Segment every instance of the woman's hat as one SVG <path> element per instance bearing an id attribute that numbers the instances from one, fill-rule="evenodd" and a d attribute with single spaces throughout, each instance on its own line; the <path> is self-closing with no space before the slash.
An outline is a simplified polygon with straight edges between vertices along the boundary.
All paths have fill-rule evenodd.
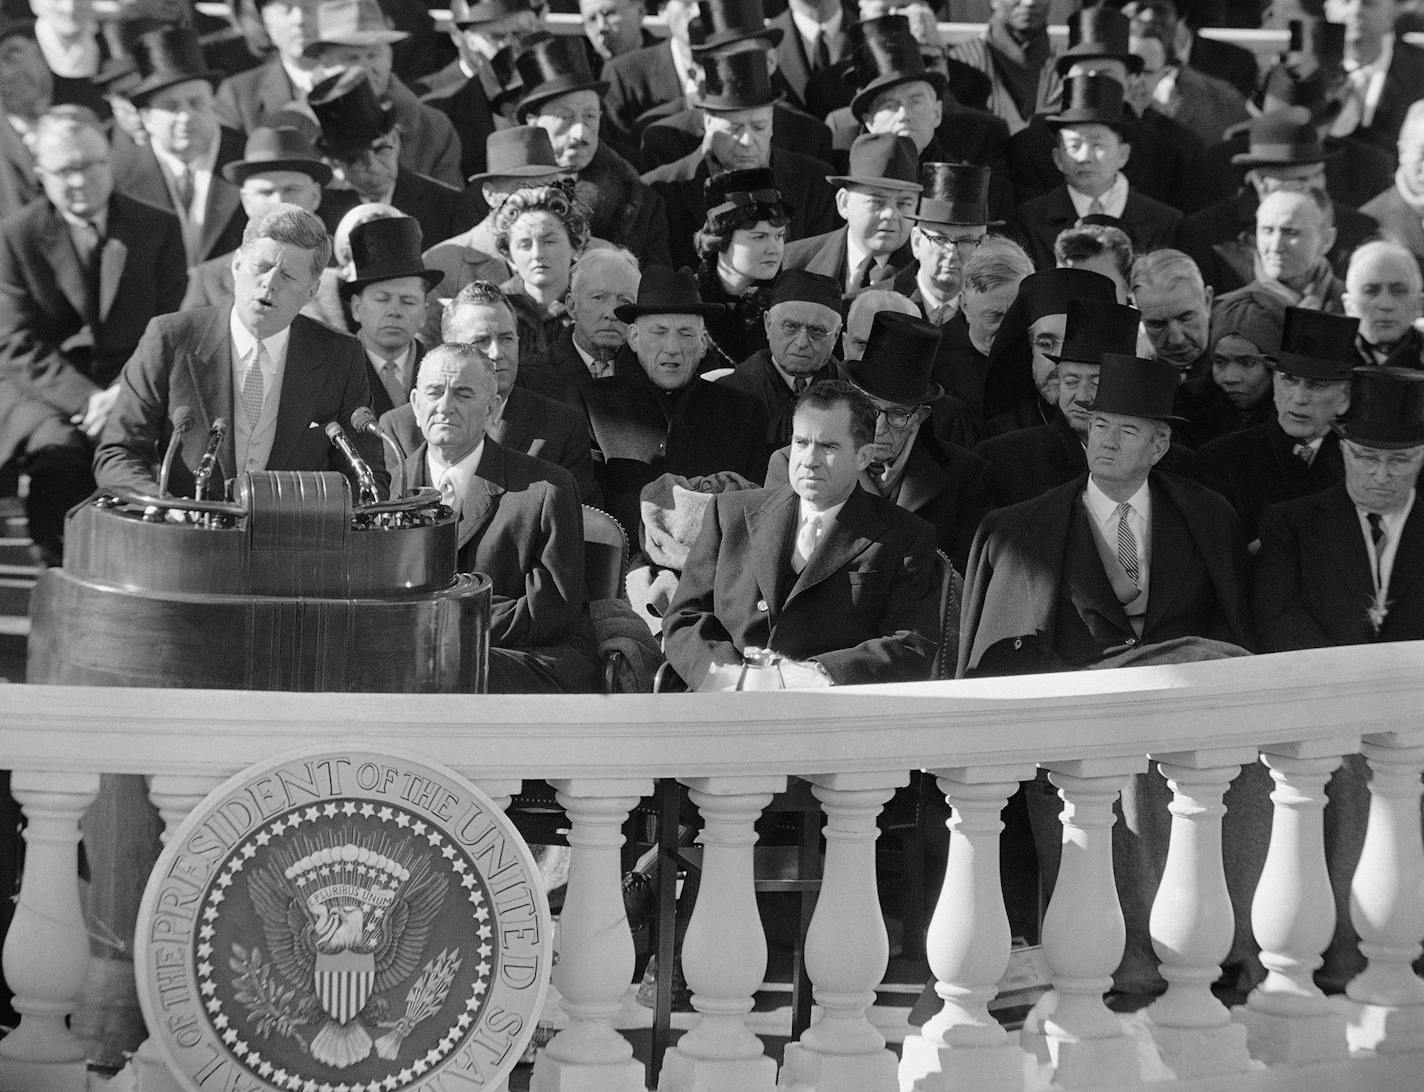
<path id="1" fill-rule="evenodd" d="M 515 65 L 526 93 L 516 107 L 516 116 L 522 123 L 542 102 L 581 90 L 592 90 L 601 100 L 610 84 L 595 78 L 590 68 L 583 38 L 550 36 L 526 42 L 523 50 L 515 56 Z"/>
<path id="2" fill-rule="evenodd" d="M 1054 364 L 1064 361 L 1072 363 L 1098 364 L 1105 354 L 1134 355 L 1141 315 L 1138 310 L 1112 300 L 1079 298 L 1067 300 L 1064 341 L 1058 355 L 1044 354 Z"/>
<path id="3" fill-rule="evenodd" d="M 693 51 L 696 55 L 739 42 L 754 39 L 764 39 L 772 49 L 779 45 L 783 36 L 783 29 L 766 25 L 762 0 L 700 0 L 698 20 L 702 40 L 693 42 Z"/>
<path id="4" fill-rule="evenodd" d="M 142 106 L 156 93 L 170 86 L 193 80 L 204 80 L 215 87 L 223 77 L 223 73 L 209 69 L 204 58 L 199 37 L 191 28 L 165 23 L 136 36 L 131 45 L 134 63 L 141 79 L 125 96 L 137 106 Z"/>
<path id="5" fill-rule="evenodd" d="M 1333 427 L 1340 436 L 1362 446 L 1387 450 L 1403 449 L 1424 445 L 1424 372 L 1396 367 L 1363 366 L 1354 368 L 1351 375 L 1351 401 L 1349 410 Z"/>
<path id="6" fill-rule="evenodd" d="M 316 84 L 308 96 L 308 103 L 322 128 L 316 144 L 324 154 L 337 156 L 366 147 L 393 129 L 395 122 L 393 108 L 380 103 L 371 87 L 364 68 L 356 66 L 340 71 Z"/>
<path id="7" fill-rule="evenodd" d="M 777 186 L 773 171 L 769 168 L 753 168 L 725 172 L 709 177 L 704 184 L 704 196 L 708 220 L 734 212 L 740 208 L 759 211 L 764 210 L 767 217 L 773 216 L 790 218 L 790 213 Z"/>
<path id="8" fill-rule="evenodd" d="M 927 162 L 921 165 L 922 196 L 916 213 L 906 217 L 917 222 L 967 226 L 974 225 L 997 226 L 1004 222 L 988 219 L 988 195 L 990 168 L 970 163 Z"/>
<path id="9" fill-rule="evenodd" d="M 246 142 L 243 159 L 226 164 L 222 169 L 222 176 L 234 185 L 240 186 L 249 176 L 274 171 L 292 171 L 307 174 L 319 185 L 325 185 L 332 177 L 331 168 L 319 158 L 306 135 L 296 128 L 287 126 L 263 126 L 253 130 Z"/>
<path id="10" fill-rule="evenodd" d="M 1277 294 L 1258 287 L 1248 287 L 1219 297 L 1211 311 L 1208 349 L 1213 350 L 1220 338 L 1234 334 L 1251 341 L 1264 356 L 1274 360 L 1280 351 L 1286 307 L 1284 299 Z"/>
<path id="11" fill-rule="evenodd" d="M 1096 396 L 1090 409 L 1094 412 L 1112 413 L 1135 417 L 1185 424 L 1185 419 L 1173 414 L 1174 402 L 1179 385 L 1179 372 L 1174 366 L 1162 360 L 1141 358 L 1131 354 L 1108 353 L 1102 356 Z"/>
<path id="12" fill-rule="evenodd" d="M 859 388 L 872 396 L 900 405 L 917 405 L 937 401 L 944 396 L 943 388 L 930 378 L 941 337 L 940 328 L 920 318 L 891 311 L 880 311 L 873 316 L 871 328 L 861 360 L 848 362 L 845 367 L 847 377 Z"/>
<path id="13" fill-rule="evenodd" d="M 468 182 L 476 184 L 492 178 L 543 178 L 556 176 L 564 170 L 558 165 L 549 134 L 542 127 L 525 125 L 493 130 L 486 138 L 486 171 L 469 176 Z"/>
<path id="14" fill-rule="evenodd" d="M 850 150 L 847 174 L 842 176 L 827 176 L 827 181 L 838 186 L 861 185 L 893 190 L 921 191 L 917 150 L 911 138 L 890 133 L 867 134 L 856 138 Z"/>
<path id="15" fill-rule="evenodd" d="M 943 98 L 947 85 L 946 76 L 935 70 L 926 68 L 919 44 L 913 36 L 908 17 L 892 14 L 861 21 L 850 28 L 853 44 L 852 55 L 855 85 L 859 88 L 851 103 L 852 112 L 857 121 L 863 121 L 873 99 L 885 89 L 911 81 L 922 81 L 930 84 L 937 97 Z"/>
<path id="16" fill-rule="evenodd" d="M 703 85 L 691 102 L 694 107 L 710 111 L 729 111 L 746 110 L 769 106 L 781 100 L 784 95 L 773 89 L 767 53 L 763 50 L 701 53 L 696 57 L 705 74 Z"/>
<path id="17" fill-rule="evenodd" d="M 422 256 L 422 236 L 418 221 L 406 215 L 371 220 L 357 225 L 351 230 L 349 239 L 355 277 L 338 285 L 341 299 L 348 299 L 367 285 L 407 277 L 419 277 L 424 280 L 428 293 L 446 277 L 442 271 L 426 268 Z"/>
<path id="18" fill-rule="evenodd" d="M 1290 306 L 1283 309 L 1279 348 L 1275 356 L 1274 369 L 1284 374 L 1329 381 L 1350 380 L 1355 364 L 1355 351 L 1360 319 Z M 1275 299 L 1274 293 L 1264 293 Z"/>
<path id="19" fill-rule="evenodd" d="M 614 312 L 619 321 L 628 323 L 641 316 L 657 314 L 686 314 L 711 317 L 723 314 L 726 308 L 722 304 L 703 303 L 695 274 L 689 269 L 674 271 L 666 267 L 653 266 L 642 272 L 636 304 L 619 305 Z"/>

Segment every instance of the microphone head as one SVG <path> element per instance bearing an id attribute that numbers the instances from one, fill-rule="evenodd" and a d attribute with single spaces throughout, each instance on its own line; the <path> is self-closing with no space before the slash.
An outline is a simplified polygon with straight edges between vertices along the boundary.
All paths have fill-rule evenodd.
<path id="1" fill-rule="evenodd" d="M 228 433 L 230 426 L 229 420 L 224 417 L 219 417 L 215 419 L 211 429 L 211 433 L 224 436 Z"/>
<path id="2" fill-rule="evenodd" d="M 350 417 L 351 426 L 355 431 L 364 432 L 377 427 L 377 419 L 372 409 L 364 406 L 358 406 L 352 413 Z"/>
<path id="3" fill-rule="evenodd" d="M 333 420 L 326 425 L 324 429 L 326 435 L 333 441 L 340 437 L 344 436 L 344 431 L 339 423 Z"/>
<path id="4" fill-rule="evenodd" d="M 176 408 L 170 416 L 174 433 L 185 433 L 191 429 L 195 420 L 194 410 L 188 405 L 183 405 Z"/>

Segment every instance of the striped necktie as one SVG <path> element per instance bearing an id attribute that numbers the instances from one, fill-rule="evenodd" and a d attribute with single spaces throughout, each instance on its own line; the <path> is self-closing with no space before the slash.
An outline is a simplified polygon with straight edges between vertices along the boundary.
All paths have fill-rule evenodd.
<path id="1" fill-rule="evenodd" d="M 1117 505 L 1116 514 L 1118 518 L 1117 539 L 1117 557 L 1125 572 L 1135 585 L 1141 587 L 1138 543 L 1128 520 L 1134 510 L 1130 503 L 1124 502 Z"/>

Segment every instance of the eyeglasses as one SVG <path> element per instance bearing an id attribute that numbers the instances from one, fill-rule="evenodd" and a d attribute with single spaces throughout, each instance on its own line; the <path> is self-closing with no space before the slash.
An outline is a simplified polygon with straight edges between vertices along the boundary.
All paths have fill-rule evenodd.
<path id="1" fill-rule="evenodd" d="M 831 336 L 831 331 L 825 326 L 811 324 L 787 320 L 782 320 L 779 325 L 782 334 L 789 340 L 795 340 L 800 333 L 804 331 L 811 343 L 819 343 Z"/>
<path id="2" fill-rule="evenodd" d="M 52 168 L 36 163 L 36 171 L 63 180 L 73 175 L 86 176 L 99 169 L 107 167 L 109 162 L 108 158 L 87 160 L 75 163 L 66 164 Z"/>
<path id="3" fill-rule="evenodd" d="M 1375 449 L 1364 448 L 1354 444 L 1348 444 L 1347 448 L 1354 459 L 1365 470 L 1372 472 L 1384 468 L 1390 476 L 1399 476 L 1416 471 L 1420 462 L 1419 451 L 1401 452 L 1392 452 L 1386 456 Z"/>
<path id="4" fill-rule="evenodd" d="M 885 418 L 888 425 L 893 429 L 903 429 L 909 426 L 918 416 L 920 407 L 910 408 L 895 406 L 893 407 L 877 407 L 877 415 Z"/>
<path id="5" fill-rule="evenodd" d="M 961 253 L 971 253 L 979 248 L 984 240 L 985 236 L 965 236 L 953 237 L 926 229 L 921 226 L 920 231 L 922 236 L 933 245 L 943 248 L 952 246 Z"/>
<path id="6" fill-rule="evenodd" d="M 1046 355 L 1056 353 L 1061 349 L 1064 339 L 1060 336 L 1047 333 L 1035 335 L 1032 341 L 1033 348 Z"/>

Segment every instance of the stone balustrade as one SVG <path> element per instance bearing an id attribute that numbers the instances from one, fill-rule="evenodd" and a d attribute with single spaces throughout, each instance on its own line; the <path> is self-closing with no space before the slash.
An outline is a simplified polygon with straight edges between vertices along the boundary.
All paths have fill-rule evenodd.
<path id="1" fill-rule="evenodd" d="M 21 1024 L 0 1043 L 0 1092 L 78 1092 L 87 1086 L 81 1048 L 65 1023 L 84 978 L 89 951 L 75 877 L 77 826 L 104 773 L 144 774 L 169 833 L 217 782 L 283 748 L 395 747 L 455 767 L 503 805 L 524 777 L 549 779 L 569 817 L 572 857 L 556 981 L 569 1022 L 541 1052 L 532 1076 L 535 1092 L 635 1092 L 643 1074 L 613 1022 L 634 964 L 618 883 L 620 824 L 659 777 L 682 780 L 702 814 L 703 880 L 684 944 L 684 969 L 699 1017 L 663 1065 L 662 1092 L 726 1089 L 738 1092 L 932 1092 L 1042 1089 L 1391 1089 L 1416 1087 L 1424 1061 L 1424 984 L 1411 969 L 1424 941 L 1424 851 L 1419 816 L 1424 750 L 1424 642 L 1071 675 L 786 693 L 597 697 L 517 697 L 303 694 L 0 686 L 0 759 L 27 820 L 24 886 L 2 956 Z M 942 1009 L 894 1055 L 866 1014 L 887 965 L 888 945 L 875 887 L 875 817 L 912 768 L 931 771 L 951 810 L 948 868 L 926 941 Z M 805 949 L 819 1015 L 777 1068 L 746 1019 L 766 964 L 766 943 L 752 897 L 754 821 L 792 774 L 809 780 L 825 814 L 826 872 Z M 1055 987 L 1022 1035 L 1006 1033 L 986 1009 L 1008 961 L 1010 938 L 999 878 L 1000 813 L 1017 786 L 1043 768 L 1062 799 L 1063 860 L 1042 936 Z M 1149 926 L 1168 992 L 1132 1019 L 1113 1014 L 1102 999 L 1124 949 L 1125 927 L 1113 875 L 1112 828 L 1117 797 L 1136 777 L 1163 778 L 1172 835 Z M 1270 775 L 1271 842 L 1249 915 L 1268 975 L 1243 1006 L 1229 1012 L 1210 991 L 1236 924 L 1222 864 L 1227 787 L 1258 762 Z M 1335 912 L 1324 850 L 1325 782 L 1345 757 L 1360 754 L 1373 776 L 1368 826 L 1349 901 L 1366 966 L 1342 997 L 1325 997 L 1310 978 L 1333 932 Z M 175 1088 L 154 1051 L 141 1050 L 134 1067 L 140 1092 Z"/>

